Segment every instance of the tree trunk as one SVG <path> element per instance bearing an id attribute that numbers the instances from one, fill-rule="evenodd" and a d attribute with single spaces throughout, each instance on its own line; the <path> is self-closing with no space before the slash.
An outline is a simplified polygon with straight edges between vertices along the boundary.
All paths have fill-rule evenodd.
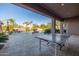
<path id="1" fill-rule="evenodd" d="M 3 32 L 2 29 L 2 25 L 0 25 L 0 32 L 2 33 Z"/>

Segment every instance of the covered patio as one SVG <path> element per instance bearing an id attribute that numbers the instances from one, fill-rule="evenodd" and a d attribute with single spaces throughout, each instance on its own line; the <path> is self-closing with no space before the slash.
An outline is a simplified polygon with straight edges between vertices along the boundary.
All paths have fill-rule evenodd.
<path id="1" fill-rule="evenodd" d="M 35 12 L 40 14 L 43 15 L 44 15 L 51 18 L 52 26 L 52 38 L 55 42 L 56 41 L 55 37 L 56 38 L 55 36 L 56 32 L 55 34 L 56 26 L 56 20 L 57 20 L 61 21 L 60 30 L 60 34 L 70 35 L 70 36 L 66 42 L 65 43 L 68 48 L 72 48 L 69 50 L 74 50 L 71 52 L 75 54 L 73 55 L 77 55 L 74 53 L 74 51 L 77 52 L 79 51 L 79 43 L 78 45 L 79 39 L 79 10 L 78 12 L 79 8 L 79 4 L 67 3 L 58 3 L 60 4 L 54 3 L 42 3 L 36 4 L 32 3 L 29 3 L 25 4 L 15 4 L 26 9 L 28 9 Z M 66 33 L 64 33 L 64 30 L 66 30 Z"/>
<path id="2" fill-rule="evenodd" d="M 52 21 L 51 27 L 52 27 L 51 31 L 52 33 L 48 35 L 45 35 L 41 33 L 34 34 L 28 33 L 29 34 L 23 33 L 14 33 L 11 35 L 9 37 L 10 40 L 8 40 L 7 44 L 4 46 L 2 50 L 0 50 L 0 55 L 9 55 L 13 56 L 13 55 L 17 56 L 16 55 L 24 56 L 28 55 L 26 56 L 70 56 L 79 55 L 79 10 L 78 12 L 79 8 L 79 4 L 67 4 L 63 3 L 65 4 L 61 3 L 57 4 L 58 3 L 54 4 L 56 3 L 37 3 L 39 4 L 33 3 L 16 3 L 13 5 L 16 5 L 23 8 L 27 9 L 40 14 L 48 17 L 51 18 L 51 23 Z M 62 35 L 68 36 L 68 39 L 66 36 L 67 40 L 64 42 L 63 43 L 64 45 L 65 46 L 59 49 L 59 47 L 61 47 L 61 43 L 57 43 L 56 40 L 56 38 L 61 40 L 62 42 L 62 37 L 63 37 Z M 56 34 L 56 20 L 59 20 L 61 22 L 60 29 L 60 33 L 58 34 Z M 49 42 L 50 40 L 51 42 L 51 43 Z M 66 30 L 65 32 L 63 31 Z M 63 40 L 65 39 L 64 37 Z M 28 39 L 30 40 L 25 40 Z M 37 37 L 39 38 L 36 38 Z M 39 40 L 40 39 L 42 40 Z M 54 43 L 56 44 L 53 44 Z"/>

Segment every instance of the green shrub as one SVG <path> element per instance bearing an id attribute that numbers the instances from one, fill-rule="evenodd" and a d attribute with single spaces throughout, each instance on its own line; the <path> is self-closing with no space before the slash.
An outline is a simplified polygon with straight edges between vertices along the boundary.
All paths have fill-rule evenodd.
<path id="1" fill-rule="evenodd" d="M 0 42 L 6 42 L 4 41 L 8 40 L 8 36 L 4 33 L 0 33 Z"/>
<path id="2" fill-rule="evenodd" d="M 45 29 L 44 34 L 50 34 L 51 33 L 51 29 Z"/>

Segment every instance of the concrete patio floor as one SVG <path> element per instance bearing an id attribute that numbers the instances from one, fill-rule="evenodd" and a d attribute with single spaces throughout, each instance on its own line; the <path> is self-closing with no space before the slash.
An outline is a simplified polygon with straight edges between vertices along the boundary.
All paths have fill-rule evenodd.
<path id="1" fill-rule="evenodd" d="M 39 56 L 39 55 L 54 55 L 55 52 L 54 51 L 52 51 L 52 49 L 50 49 L 50 51 L 49 51 L 48 46 L 46 45 L 46 43 L 43 43 L 43 45 L 42 45 L 41 54 L 40 54 L 40 50 L 39 50 L 39 39 L 34 38 L 35 35 L 37 35 L 37 34 L 31 34 L 31 33 L 13 33 L 12 35 L 9 36 L 9 39 L 3 48 L 0 50 L 0 55 L 3 55 L 4 56 L 4 55 L 8 55 L 8 56 Z M 38 34 L 38 35 L 40 35 Z"/>
<path id="2" fill-rule="evenodd" d="M 53 45 L 50 44 L 48 47 L 47 43 L 45 42 L 44 41 L 42 42 L 42 47 L 41 50 L 39 48 L 40 45 L 39 45 L 39 39 L 35 38 L 36 35 L 44 35 L 44 34 L 40 34 L 39 32 L 38 34 L 31 34 L 31 33 L 13 33 L 12 35 L 9 36 L 9 39 L 3 48 L 0 50 L 0 56 L 55 56 L 55 45 L 53 44 Z M 63 48 L 63 50 L 61 51 L 58 49 L 58 47 L 57 47 L 57 56 L 69 56 L 69 55 L 77 55 L 72 52 L 70 52 L 71 50 L 68 49 L 66 50 L 66 48 Z M 66 51 L 65 51 L 66 50 Z"/>

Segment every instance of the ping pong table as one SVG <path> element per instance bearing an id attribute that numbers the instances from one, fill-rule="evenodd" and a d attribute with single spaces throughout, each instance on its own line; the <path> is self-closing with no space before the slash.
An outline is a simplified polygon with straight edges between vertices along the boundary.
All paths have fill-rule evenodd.
<path id="1" fill-rule="evenodd" d="M 46 42 L 47 42 L 47 46 L 50 42 L 56 43 L 60 48 L 60 50 L 61 50 L 63 46 L 64 46 L 66 41 L 69 37 L 69 35 L 63 34 L 55 34 L 55 35 L 53 39 L 53 35 L 39 35 L 34 38 L 36 38 L 40 39 L 40 49 L 41 47 L 41 42 L 42 40 Z M 54 39 L 55 41 L 52 40 Z"/>

